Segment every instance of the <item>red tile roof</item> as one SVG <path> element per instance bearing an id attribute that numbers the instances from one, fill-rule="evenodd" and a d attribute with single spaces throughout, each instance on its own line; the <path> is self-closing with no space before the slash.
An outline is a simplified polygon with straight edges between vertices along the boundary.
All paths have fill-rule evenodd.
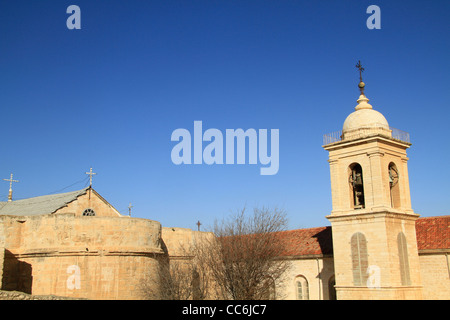
<path id="1" fill-rule="evenodd" d="M 280 256 L 294 256 L 317 255 L 333 255 L 332 236 L 332 230 L 329 225 L 328 227 L 322 227 L 284 231 L 280 233 L 286 249 Z M 439 216 L 433 217 L 419 218 L 416 222 L 416 234 L 418 245 L 418 250 L 433 249 L 450 249 L 450 216 Z"/>
<path id="2" fill-rule="evenodd" d="M 300 229 L 280 232 L 280 235 L 284 243 L 285 251 L 280 255 L 285 256 L 298 256 L 324 254 L 332 254 L 333 251 L 331 233 L 331 227 L 317 227 L 319 228 Z"/>
<path id="3" fill-rule="evenodd" d="M 446 216 L 430 217 L 423 218 L 419 218 L 416 222 L 416 233 L 418 248 L 418 250 L 441 249 L 446 249 L 450 248 L 450 216 Z"/>

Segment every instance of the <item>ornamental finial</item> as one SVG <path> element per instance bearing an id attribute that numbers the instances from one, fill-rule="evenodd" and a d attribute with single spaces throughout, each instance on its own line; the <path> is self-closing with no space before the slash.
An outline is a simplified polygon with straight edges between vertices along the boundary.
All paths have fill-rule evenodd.
<path id="1" fill-rule="evenodd" d="M 360 69 L 359 70 L 360 77 L 360 81 L 358 85 L 358 86 L 360 89 L 361 95 L 364 95 L 364 90 L 365 84 L 362 80 L 362 73 L 364 70 L 364 68 L 362 66 L 360 61 L 358 61 L 358 63 L 356 66 L 356 68 Z"/>

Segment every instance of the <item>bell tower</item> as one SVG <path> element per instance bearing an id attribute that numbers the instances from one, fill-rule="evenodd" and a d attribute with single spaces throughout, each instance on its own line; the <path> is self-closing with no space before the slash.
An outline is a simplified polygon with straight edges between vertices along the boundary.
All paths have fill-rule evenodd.
<path id="1" fill-rule="evenodd" d="M 365 85 L 362 79 L 362 67 L 359 62 L 357 66 L 360 72 L 360 81 L 358 85 L 360 92 L 355 111 L 348 116 L 344 122 L 342 131 L 324 136 L 324 149 L 329 152 L 329 158 L 332 196 L 332 212 L 327 217 L 332 227 L 337 299 L 421 299 L 422 294 L 415 227 L 415 221 L 419 216 L 411 208 L 406 149 L 411 146 L 408 133 L 390 127 L 385 117 L 379 112 L 373 109 L 364 93 Z"/>

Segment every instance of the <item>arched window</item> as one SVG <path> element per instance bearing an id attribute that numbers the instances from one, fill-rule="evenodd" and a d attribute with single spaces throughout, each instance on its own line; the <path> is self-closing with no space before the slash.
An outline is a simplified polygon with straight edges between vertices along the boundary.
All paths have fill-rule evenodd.
<path id="1" fill-rule="evenodd" d="M 297 276 L 295 282 L 296 296 L 297 300 L 309 300 L 309 288 L 307 279 L 303 276 Z"/>
<path id="2" fill-rule="evenodd" d="M 391 162 L 389 165 L 388 169 L 389 175 L 389 186 L 390 190 L 391 206 L 392 208 L 396 208 L 400 207 L 400 202 L 399 181 L 399 175 L 398 170 L 395 164 Z"/>
<path id="3" fill-rule="evenodd" d="M 353 282 L 355 286 L 366 286 L 367 282 L 368 275 L 367 274 L 368 263 L 367 242 L 365 236 L 359 232 L 352 235 L 351 240 L 351 250 L 352 264 L 353 278 Z"/>
<path id="4" fill-rule="evenodd" d="M 275 300 L 276 298 L 276 293 L 275 282 L 272 277 L 268 276 L 263 282 L 261 287 L 258 291 L 260 292 L 260 297 L 264 300 Z"/>
<path id="5" fill-rule="evenodd" d="M 407 243 L 406 238 L 403 232 L 400 232 L 397 237 L 398 250 L 399 254 L 400 271 L 401 279 L 401 284 L 406 286 L 411 285 L 409 266 L 408 256 Z"/>
<path id="6" fill-rule="evenodd" d="M 329 279 L 328 284 L 328 292 L 329 300 L 335 300 L 337 299 L 336 296 L 335 279 L 335 277 L 334 275 Z"/>
<path id="7" fill-rule="evenodd" d="M 349 179 L 351 194 L 352 207 L 355 209 L 361 209 L 365 207 L 364 191 L 363 184 L 363 176 L 362 167 L 357 163 L 353 163 L 349 168 Z"/>
<path id="8" fill-rule="evenodd" d="M 89 208 L 87 209 L 85 209 L 82 214 L 84 216 L 95 216 L 95 211 L 93 209 Z"/>

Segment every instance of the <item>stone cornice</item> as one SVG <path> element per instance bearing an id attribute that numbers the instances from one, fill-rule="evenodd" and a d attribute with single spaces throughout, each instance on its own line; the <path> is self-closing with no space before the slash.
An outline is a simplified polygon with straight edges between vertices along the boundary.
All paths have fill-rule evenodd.
<path id="1" fill-rule="evenodd" d="M 412 143 L 403 142 L 399 140 L 394 139 L 385 137 L 380 135 L 374 135 L 369 137 L 347 140 L 343 140 L 325 145 L 321 146 L 326 150 L 329 151 L 333 150 L 347 147 L 351 145 L 355 145 L 367 143 L 380 141 L 389 144 L 406 149 L 410 147 Z"/>
<path id="2" fill-rule="evenodd" d="M 340 221 L 351 220 L 357 218 L 378 218 L 382 217 L 389 218 L 398 218 L 415 221 L 419 218 L 419 214 L 396 211 L 394 209 L 380 210 L 372 211 L 363 209 L 363 210 L 346 211 L 341 213 L 333 213 L 325 217 L 330 221 Z"/>
<path id="3" fill-rule="evenodd" d="M 6 248 L 6 249 L 17 258 L 53 257 L 76 256 L 147 256 L 164 254 L 163 250 L 156 248 L 144 248 L 140 249 L 136 248 L 129 248 L 125 247 L 123 248 L 114 247 L 110 248 L 98 248 L 94 249 L 84 248 L 72 248 L 65 250 L 57 250 L 52 248 L 34 249 L 21 249 L 17 250 Z"/>

